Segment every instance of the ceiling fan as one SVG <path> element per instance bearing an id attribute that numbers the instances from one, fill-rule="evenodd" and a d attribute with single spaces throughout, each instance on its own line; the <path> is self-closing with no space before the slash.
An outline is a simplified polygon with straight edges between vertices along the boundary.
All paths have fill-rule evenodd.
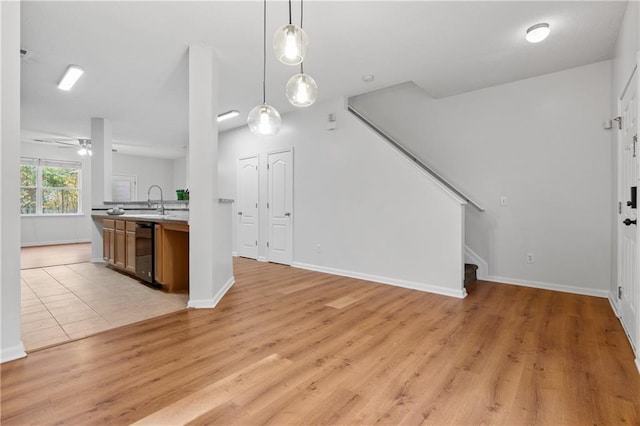
<path id="1" fill-rule="evenodd" d="M 91 139 L 86 139 L 82 138 L 78 139 L 68 139 L 64 140 L 58 139 L 52 139 L 34 138 L 33 141 L 37 143 L 52 145 L 54 145 L 58 148 L 74 148 L 79 150 L 79 154 L 83 156 L 87 154 L 92 155 L 91 148 Z M 112 152 L 118 152 L 118 150 L 112 147 Z M 81 152 L 84 148 L 85 151 Z"/>
<path id="2" fill-rule="evenodd" d="M 34 142 L 39 143 L 54 145 L 60 148 L 79 148 L 79 144 L 78 140 L 70 139 L 66 140 L 52 139 L 33 139 Z"/>

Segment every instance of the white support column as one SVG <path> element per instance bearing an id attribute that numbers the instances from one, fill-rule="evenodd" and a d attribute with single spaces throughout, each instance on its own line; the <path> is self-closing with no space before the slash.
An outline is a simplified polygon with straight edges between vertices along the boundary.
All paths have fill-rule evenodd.
<path id="1" fill-rule="evenodd" d="M 224 253 L 219 253 L 216 243 L 217 233 L 216 227 L 218 212 L 218 128 L 216 119 L 218 107 L 218 72 L 217 61 L 212 47 L 204 45 L 191 45 L 189 50 L 189 141 L 187 162 L 188 166 L 188 179 L 190 194 L 190 226 L 189 259 L 190 263 L 189 306 L 197 308 L 213 308 L 226 291 L 225 283 L 228 277 L 222 277 L 217 271 Z"/>
<path id="2" fill-rule="evenodd" d="M 112 131 L 110 121 L 103 118 L 91 118 L 91 139 L 93 155 L 91 161 L 92 166 L 91 169 L 92 178 L 91 191 L 92 205 L 100 204 L 104 201 L 110 201 L 112 196 L 111 191 L 112 165 Z"/>
<path id="3" fill-rule="evenodd" d="M 101 205 L 105 201 L 110 201 L 112 197 L 111 185 L 112 173 L 112 133 L 111 124 L 109 120 L 102 118 L 91 118 L 91 142 L 92 146 L 91 171 L 91 206 Z M 102 252 L 103 248 L 102 239 L 102 227 L 100 223 L 93 222 L 91 228 L 91 235 L 92 251 L 91 258 L 92 262 L 102 262 L 103 257 Z"/>
<path id="4" fill-rule="evenodd" d="M 0 1 L 0 136 L 0 205 L 0 330 L 1 334 L 0 347 L 0 363 L 27 356 L 21 340 L 21 299 L 20 276 L 20 212 L 19 193 L 20 181 L 19 174 L 20 150 L 20 2 L 12 2 Z"/>

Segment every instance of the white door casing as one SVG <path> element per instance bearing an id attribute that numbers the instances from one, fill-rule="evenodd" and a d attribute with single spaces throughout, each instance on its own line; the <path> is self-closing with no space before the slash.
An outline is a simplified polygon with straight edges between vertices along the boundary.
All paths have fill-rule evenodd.
<path id="1" fill-rule="evenodd" d="M 238 160 L 237 217 L 237 247 L 239 256 L 257 259 L 259 251 L 258 247 L 259 235 L 259 180 L 258 155 L 253 157 L 243 158 Z"/>
<path id="2" fill-rule="evenodd" d="M 618 218 L 619 252 L 619 288 L 618 295 L 621 319 L 636 354 L 636 358 L 640 358 L 639 336 L 640 330 L 640 280 L 638 250 L 639 233 L 637 223 L 637 208 L 631 208 L 631 187 L 637 187 L 639 178 L 640 154 L 637 141 L 638 117 L 637 67 L 619 103 L 619 115 L 621 119 L 621 127 L 618 132 L 619 181 L 618 187 L 620 206 Z"/>
<path id="3" fill-rule="evenodd" d="M 268 174 L 268 200 L 267 209 L 268 213 L 267 252 L 267 261 L 290 265 L 293 259 L 292 253 L 293 238 L 292 234 L 293 228 L 293 155 L 292 149 L 268 154 L 267 170 Z"/>

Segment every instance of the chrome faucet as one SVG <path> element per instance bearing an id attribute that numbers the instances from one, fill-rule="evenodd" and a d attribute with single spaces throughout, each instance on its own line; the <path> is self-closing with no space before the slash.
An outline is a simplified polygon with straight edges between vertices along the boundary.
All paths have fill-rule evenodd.
<path id="1" fill-rule="evenodd" d="M 160 200 L 161 202 L 160 207 L 160 211 L 161 215 L 165 215 L 165 210 L 163 196 L 163 192 L 162 188 L 158 185 L 151 185 L 148 190 L 148 207 L 151 207 L 151 202 L 150 195 L 151 189 L 155 187 L 159 189 L 160 191 Z"/>

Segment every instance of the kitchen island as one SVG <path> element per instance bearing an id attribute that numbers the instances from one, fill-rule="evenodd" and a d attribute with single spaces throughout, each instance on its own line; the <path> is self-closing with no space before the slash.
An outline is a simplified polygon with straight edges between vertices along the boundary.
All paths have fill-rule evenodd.
<path id="1" fill-rule="evenodd" d="M 105 212 L 93 210 L 92 217 L 95 223 L 102 228 L 103 250 L 103 259 L 108 266 L 114 269 L 137 277 L 149 283 L 161 286 L 165 290 L 169 292 L 188 291 L 189 281 L 189 226 L 187 217 L 183 215 L 173 214 L 168 215 L 127 212 L 122 215 L 110 215 Z M 140 238 L 143 225 L 152 228 L 148 238 Z"/>

